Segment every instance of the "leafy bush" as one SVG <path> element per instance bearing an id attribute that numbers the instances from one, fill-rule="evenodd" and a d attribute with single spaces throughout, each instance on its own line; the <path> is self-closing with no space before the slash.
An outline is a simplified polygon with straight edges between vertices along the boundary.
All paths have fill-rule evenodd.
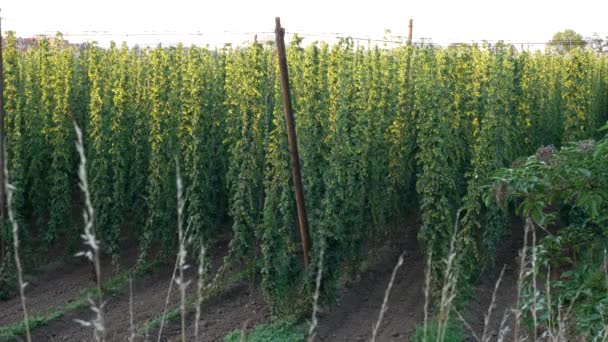
<path id="1" fill-rule="evenodd" d="M 538 323 L 551 333 L 572 334 L 579 336 L 595 336 L 602 333 L 606 325 L 605 314 L 608 310 L 608 257 L 606 253 L 608 246 L 608 155 L 608 135 L 599 141 L 587 140 L 570 143 L 558 150 L 554 146 L 540 147 L 533 156 L 514 164 L 512 168 L 499 171 L 496 178 L 497 182 L 487 199 L 488 203 L 494 201 L 503 206 L 514 202 L 518 213 L 533 220 L 534 224 L 540 227 L 561 226 L 559 232 L 544 237 L 536 247 L 528 252 L 533 255 L 530 271 L 525 273 L 521 307 L 525 314 L 532 316 L 532 311 L 536 311 Z M 572 331 L 565 331 L 564 326 L 573 326 Z M 534 289 L 534 278 L 539 289 Z M 608 124 L 601 129 L 608 129 Z"/>

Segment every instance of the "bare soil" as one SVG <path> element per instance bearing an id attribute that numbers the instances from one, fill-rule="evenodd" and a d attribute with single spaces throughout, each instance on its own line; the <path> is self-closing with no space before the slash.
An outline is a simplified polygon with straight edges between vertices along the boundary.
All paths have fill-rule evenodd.
<path id="1" fill-rule="evenodd" d="M 388 301 L 388 307 L 377 335 L 377 341 L 409 341 L 413 336 L 416 326 L 424 322 L 424 307 L 425 303 L 424 288 L 426 265 L 418 246 L 416 236 L 419 225 L 405 226 L 401 240 L 403 244 L 395 244 L 386 248 L 390 251 L 384 261 L 374 266 L 362 275 L 361 280 L 345 291 L 338 306 L 320 318 L 319 341 L 368 341 L 372 335 L 373 325 L 377 322 L 386 290 L 400 251 L 406 251 L 406 257 L 402 266 L 398 271 Z M 466 318 L 475 335 L 481 338 L 484 330 L 484 318 L 492 302 L 492 296 L 503 265 L 505 266 L 505 272 L 497 292 L 491 317 L 486 334 L 495 340 L 499 332 L 504 312 L 510 313 L 517 301 L 518 253 L 523 245 L 523 221 L 515 219 L 504 239 L 505 243 L 498 251 L 496 269 L 482 276 L 480 282 L 476 285 Z M 510 326 L 509 332 L 513 332 L 513 315 L 505 321 L 505 326 Z M 472 333 L 468 331 L 468 340 L 477 341 Z M 513 335 L 507 334 L 505 340 L 511 340 Z"/>
<path id="2" fill-rule="evenodd" d="M 466 319 L 478 338 L 481 339 L 485 328 L 487 336 L 492 340 L 496 340 L 501 329 L 501 325 L 506 315 L 503 327 L 507 327 L 505 341 L 513 341 L 514 314 L 512 310 L 516 306 L 517 298 L 517 285 L 519 270 L 519 253 L 523 247 L 524 231 L 524 222 L 520 219 L 513 218 L 511 228 L 504 238 L 505 244 L 498 250 L 495 269 L 483 275 L 476 287 L 471 301 Z M 504 266 L 505 272 L 499 284 L 493 306 L 488 325 L 485 327 L 484 319 L 488 313 L 497 281 Z M 469 341 L 477 340 L 469 330 Z"/>
<path id="3" fill-rule="evenodd" d="M 47 313 L 51 308 L 69 304 L 76 299 L 82 291 L 95 286 L 93 267 L 90 262 L 81 257 L 68 263 L 49 264 L 41 274 L 29 280 L 25 289 L 25 293 L 27 300 L 28 315 L 41 315 Z M 18 296 L 5 301 L 0 301 L 0 326 L 6 326 L 14 324 L 23 319 L 20 299 Z M 138 255 L 136 248 L 129 248 L 122 256 L 123 269 L 130 269 L 135 263 Z M 119 269 L 113 266 L 109 260 L 103 260 L 102 265 L 102 279 L 106 280 L 117 274 Z"/>
<path id="4" fill-rule="evenodd" d="M 386 289 L 399 255 L 404 252 L 404 263 L 398 271 L 388 301 L 388 308 L 378 332 L 377 341 L 409 341 L 413 335 L 415 327 L 424 321 L 424 296 L 425 262 L 417 243 L 418 222 L 411 222 L 399 230 L 399 235 L 388 236 L 379 244 L 383 246 L 375 250 L 359 277 L 353 281 L 347 282 L 341 292 L 337 305 L 319 313 L 318 341 L 367 341 L 371 338 L 373 326 L 378 319 Z M 477 336 L 481 337 L 484 327 L 483 319 L 491 302 L 495 283 L 503 264 L 507 265 L 496 299 L 491 321 L 487 333 L 493 336 L 497 333 L 503 313 L 515 304 L 518 267 L 517 254 L 522 245 L 523 233 L 523 223 L 515 221 L 504 240 L 505 244 L 499 251 L 496 270 L 484 276 L 476 287 L 466 318 Z M 259 288 L 251 288 L 248 284 L 240 283 L 232 286 L 221 295 L 206 301 L 203 306 L 200 323 L 201 341 L 221 341 L 230 331 L 244 327 L 248 328 L 271 321 L 270 311 Z M 76 298 L 82 289 L 93 286 L 88 265 L 64 265 L 56 271 L 42 276 L 28 288 L 28 306 L 32 312 L 44 312 L 54 305 L 63 305 Z M 165 268 L 133 281 L 133 315 L 136 328 L 140 332 L 145 321 L 159 317 L 163 310 L 171 275 L 173 269 Z M 88 320 L 93 316 L 89 308 L 67 314 L 34 331 L 33 336 L 34 341 L 92 341 L 92 328 L 79 326 L 74 319 Z M 129 293 L 128 288 L 110 298 L 106 298 L 105 313 L 108 341 L 123 341 L 127 339 L 129 330 Z M 0 302 L 0 325 L 11 324 L 21 319 L 19 301 L 15 299 L 7 302 Z M 181 324 L 173 322 L 165 325 L 161 341 L 179 341 L 181 336 Z M 189 314 L 186 325 L 188 340 L 193 340 L 193 314 Z M 176 308 L 180 300 L 175 286 L 168 308 Z M 157 340 L 158 331 L 148 331 L 148 340 Z M 190 269 L 187 274 L 187 279 L 193 279 L 195 269 Z M 217 257 L 212 268 L 217 267 L 221 256 Z M 189 287 L 190 295 L 196 286 L 193 282 Z M 138 336 L 138 340 L 146 340 L 144 336 Z M 470 340 L 475 340 L 470 333 Z"/>
<path id="5" fill-rule="evenodd" d="M 236 329 L 241 329 L 248 330 L 256 326 L 270 321 L 271 317 L 271 312 L 264 300 L 261 290 L 258 288 L 251 290 L 248 285 L 243 284 L 233 288 L 222 296 L 203 304 L 201 312 L 201 318 L 199 324 L 200 333 L 197 340 L 194 334 L 194 315 L 192 314 L 187 317 L 186 330 L 187 341 L 201 341 L 205 342 L 222 341 L 227 334 Z M 163 332 L 163 337 L 162 341 L 181 341 L 181 325 L 179 321 L 168 325 Z"/>
<path id="6" fill-rule="evenodd" d="M 424 292 L 425 264 L 424 259 L 419 249 L 417 240 L 418 224 L 411 224 L 405 226 L 398 237 L 386 239 L 387 243 L 381 250 L 378 263 L 372 266 L 361 275 L 360 280 L 346 288 L 337 306 L 325 314 L 319 316 L 318 341 L 369 341 L 372 335 L 373 325 L 377 322 L 387 287 L 400 254 L 404 251 L 404 263 L 397 272 L 393 286 L 388 299 L 388 307 L 378 332 L 377 341 L 408 341 L 413 334 L 415 326 L 424 320 Z"/>
<path id="7" fill-rule="evenodd" d="M 106 329 L 106 336 L 109 341 L 125 341 L 128 337 L 131 326 L 130 321 L 132 315 L 136 332 L 141 330 L 143 324 L 149 320 L 160 317 L 165 307 L 165 303 L 173 272 L 173 267 L 165 267 L 154 271 L 152 274 L 132 279 L 132 296 L 128 286 L 109 298 L 104 298 L 104 321 Z M 93 328 L 83 326 L 75 322 L 75 320 L 91 321 L 94 316 L 93 312 L 88 308 L 68 313 L 44 326 L 35 330 L 32 336 L 34 340 L 43 341 L 93 341 Z M 177 286 L 174 282 L 168 306 L 168 311 L 179 305 L 179 295 Z M 212 261 L 212 269 L 216 269 L 225 253 L 225 247 L 218 248 L 216 257 Z M 185 274 L 186 281 L 195 282 L 195 268 L 189 268 Z M 188 295 L 192 295 L 195 286 L 188 286 Z M 133 309 L 131 314 L 129 304 L 132 299 Z M 154 336 L 156 332 L 151 331 L 149 336 Z"/>
<path id="8" fill-rule="evenodd" d="M 136 324 L 155 317 L 161 313 L 164 307 L 165 299 L 172 274 L 172 270 L 167 268 L 148 276 L 133 281 L 133 313 Z M 75 323 L 75 319 L 86 320 L 92 320 L 93 314 L 89 308 L 69 313 L 52 322 L 48 325 L 34 331 L 32 338 L 39 341 L 93 341 L 92 328 Z M 104 317 L 108 341 L 126 340 L 129 335 L 130 320 L 129 305 L 129 293 L 128 289 L 110 298 L 105 298 Z M 174 290 L 170 302 L 175 303 L 178 298 Z"/>

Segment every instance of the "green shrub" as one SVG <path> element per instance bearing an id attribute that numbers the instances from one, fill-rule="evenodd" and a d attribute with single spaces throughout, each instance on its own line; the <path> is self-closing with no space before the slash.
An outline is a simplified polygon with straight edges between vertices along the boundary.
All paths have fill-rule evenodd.
<path id="1" fill-rule="evenodd" d="M 245 341 L 252 342 L 269 342 L 273 341 L 292 342 L 297 342 L 304 341 L 306 337 L 306 333 L 302 327 L 296 326 L 293 322 L 285 321 L 278 321 L 271 323 L 258 326 L 251 332 L 246 332 L 246 336 Z M 224 340 L 226 342 L 236 342 L 241 341 L 242 330 L 238 329 L 233 331 L 226 336 Z"/>

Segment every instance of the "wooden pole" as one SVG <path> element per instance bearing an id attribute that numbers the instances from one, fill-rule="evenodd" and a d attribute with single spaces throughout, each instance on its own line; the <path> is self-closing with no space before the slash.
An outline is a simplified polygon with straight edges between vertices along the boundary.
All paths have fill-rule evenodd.
<path id="1" fill-rule="evenodd" d="M 410 45 L 412 44 L 413 32 L 413 18 L 410 18 L 409 20 L 408 31 L 408 35 L 407 44 Z"/>
<path id="2" fill-rule="evenodd" d="M 408 53 L 406 69 L 407 85 L 409 88 L 411 81 L 411 56 L 413 52 L 409 47 L 409 53 Z M 413 18 L 409 19 L 408 31 L 408 35 L 407 44 L 410 48 L 412 44 L 413 32 Z"/>
<path id="3" fill-rule="evenodd" d="M 295 194 L 299 224 L 303 250 L 304 267 L 308 269 L 310 244 L 307 218 L 300 167 L 296 133 L 290 94 L 289 80 L 285 44 L 284 39 L 285 31 L 281 26 L 279 17 L 275 17 L 276 27 L 275 31 L 276 37 L 276 44 L 280 73 L 282 95 L 285 115 L 292 172 Z"/>
<path id="4" fill-rule="evenodd" d="M 6 140 L 5 127 L 5 117 L 6 117 L 4 105 L 4 85 L 3 62 L 3 44 L 1 24 L 1 16 L 0 18 L 0 221 L 0 225 L 4 225 L 6 218 L 7 220 L 6 203 L 6 190 L 5 185 L 6 185 L 4 169 L 5 169 L 6 155 L 5 157 L 6 148 L 5 144 Z M 6 252 L 6 241 L 0 239 L 0 263 L 4 259 Z"/>

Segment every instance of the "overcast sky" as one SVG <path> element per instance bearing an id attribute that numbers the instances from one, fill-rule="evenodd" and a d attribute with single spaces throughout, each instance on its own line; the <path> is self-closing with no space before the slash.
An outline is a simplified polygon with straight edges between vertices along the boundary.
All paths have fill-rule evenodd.
<path id="1" fill-rule="evenodd" d="M 226 42 L 239 43 L 252 38 L 254 32 L 271 32 L 274 28 L 274 17 L 279 15 L 287 32 L 298 32 L 312 34 L 330 34 L 338 33 L 364 38 L 383 38 L 385 29 L 391 30 L 394 35 L 407 35 L 408 18 L 414 18 L 414 39 L 429 38 L 440 44 L 501 39 L 517 43 L 524 42 L 540 43 L 549 40 L 554 33 L 569 27 L 587 37 L 596 32 L 603 37 L 608 36 L 608 0 L 550 0 L 465 0 L 457 1 L 441 0 L 395 1 L 380 0 L 338 1 L 322 0 L 292 1 L 260 0 L 256 1 L 240 0 L 188 1 L 183 0 L 153 1 L 106 0 L 102 1 L 34 0 L 5 0 L 1 2 L 2 30 L 16 30 L 18 35 L 24 37 L 42 33 L 51 34 L 61 30 L 72 43 L 95 39 L 105 46 L 109 40 L 124 41 L 145 45 L 159 42 L 170 44 L 180 41 L 197 44 Z M 324 37 L 306 36 L 304 41 L 320 40 Z M 261 38 L 271 38 L 270 34 L 261 34 Z"/>

